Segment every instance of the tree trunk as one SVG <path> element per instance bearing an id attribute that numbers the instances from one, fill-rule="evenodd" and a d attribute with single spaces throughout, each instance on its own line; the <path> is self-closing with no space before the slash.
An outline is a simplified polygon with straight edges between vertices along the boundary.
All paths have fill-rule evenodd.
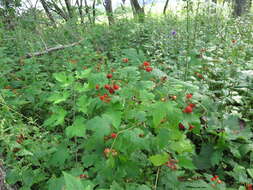
<path id="1" fill-rule="evenodd" d="M 249 12 L 250 8 L 251 0 L 236 0 L 234 1 L 234 5 L 233 16 L 237 17 L 240 16 L 241 16 L 246 13 Z"/>
<path id="2" fill-rule="evenodd" d="M 96 9 L 95 4 L 96 6 L 96 0 L 93 0 L 92 8 L 92 12 L 93 18 L 91 19 L 93 19 L 92 23 L 95 24 L 96 14 Z"/>
<path id="3" fill-rule="evenodd" d="M 50 9 L 57 13 L 59 15 L 66 21 L 70 20 L 69 19 L 69 16 L 67 14 L 64 10 L 63 8 L 63 10 L 53 1 L 51 1 L 50 4 L 51 5 Z"/>
<path id="4" fill-rule="evenodd" d="M 166 0 L 163 11 L 163 14 L 166 15 L 166 11 L 168 4 L 169 0 Z"/>
<path id="5" fill-rule="evenodd" d="M 90 24 L 92 24 L 91 16 L 90 13 L 89 9 L 90 9 L 88 5 L 87 0 L 84 0 L 85 6 L 85 12 L 88 17 Z"/>
<path id="6" fill-rule="evenodd" d="M 41 3 L 47 15 L 51 22 L 55 25 L 55 21 L 52 15 L 46 2 L 44 1 L 46 0 L 40 0 Z"/>
<path id="7" fill-rule="evenodd" d="M 65 0 L 65 4 L 67 8 L 68 12 L 68 14 L 69 18 L 73 18 L 73 10 L 71 5 L 70 0 Z"/>
<path id="8" fill-rule="evenodd" d="M 76 4 L 77 4 L 80 17 L 81 20 L 81 24 L 84 24 L 84 18 L 82 9 L 83 7 L 83 0 L 80 0 L 80 3 L 79 0 L 76 0 Z"/>
<path id="9" fill-rule="evenodd" d="M 145 21 L 144 20 L 145 13 L 144 11 L 144 7 L 141 7 L 139 3 L 138 4 L 138 0 L 130 0 L 131 5 L 133 12 L 134 17 L 136 18 L 141 22 Z"/>
<path id="10" fill-rule="evenodd" d="M 113 12 L 112 8 L 112 4 L 111 0 L 105 0 L 104 5 L 106 12 L 109 24 L 110 25 L 112 25 L 114 23 Z"/>

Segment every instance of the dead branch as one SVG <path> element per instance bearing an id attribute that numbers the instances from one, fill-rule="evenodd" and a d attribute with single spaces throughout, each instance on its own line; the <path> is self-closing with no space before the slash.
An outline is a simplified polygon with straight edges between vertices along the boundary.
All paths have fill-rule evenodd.
<path id="1" fill-rule="evenodd" d="M 56 51 L 71 47 L 75 46 L 80 44 L 83 40 L 81 40 L 79 41 L 71 44 L 65 45 L 58 45 L 58 46 L 46 49 L 45 50 L 40 52 L 30 53 L 26 54 L 23 58 L 30 58 L 44 55 L 50 53 L 54 51 Z"/>

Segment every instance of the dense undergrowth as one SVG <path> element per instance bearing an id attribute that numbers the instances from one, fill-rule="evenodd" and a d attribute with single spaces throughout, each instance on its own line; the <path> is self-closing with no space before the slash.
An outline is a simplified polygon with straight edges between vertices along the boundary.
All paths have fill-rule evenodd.
<path id="1" fill-rule="evenodd" d="M 98 25 L 87 28 L 74 25 L 67 25 L 54 29 L 47 27 L 42 29 L 38 25 L 38 33 L 29 33 L 29 29 L 21 25 L 17 30 L 6 34 L 2 28 L 1 36 L 0 62 L 1 66 L 0 93 L 0 139 L 1 143 L 0 152 L 7 170 L 7 182 L 23 190 L 34 189 L 48 190 L 74 189 L 110 189 L 114 190 L 159 189 L 173 190 L 194 189 L 249 189 L 253 176 L 253 146 L 252 142 L 253 98 L 253 53 L 252 18 L 231 19 L 220 16 L 201 15 L 182 19 L 170 15 L 164 18 L 146 18 L 145 23 L 137 23 L 131 20 L 121 19 L 113 26 Z M 58 43 L 67 44 L 84 38 L 80 45 L 43 56 L 28 59 L 22 58 L 26 53 L 44 49 L 44 43 L 51 47 Z"/>

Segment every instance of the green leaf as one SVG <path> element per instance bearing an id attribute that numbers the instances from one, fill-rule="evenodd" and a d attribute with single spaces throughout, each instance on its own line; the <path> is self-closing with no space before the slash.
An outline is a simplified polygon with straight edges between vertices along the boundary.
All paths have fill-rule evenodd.
<path id="1" fill-rule="evenodd" d="M 76 83 L 75 88 L 77 91 L 77 92 L 82 93 L 80 92 L 85 92 L 89 90 L 89 84 L 87 83 L 82 84 L 80 83 Z"/>
<path id="2" fill-rule="evenodd" d="M 65 116 L 67 115 L 67 111 L 60 107 L 54 107 L 52 111 L 53 111 L 53 113 L 44 123 L 45 126 L 54 126 L 52 127 L 63 124 L 64 122 Z"/>
<path id="3" fill-rule="evenodd" d="M 55 79 L 59 82 L 60 82 L 62 87 L 66 87 L 70 85 L 71 85 L 74 80 L 73 76 L 72 75 L 68 75 L 64 72 L 60 72 L 58 73 L 54 73 L 53 75 Z"/>
<path id="4" fill-rule="evenodd" d="M 169 104 L 162 102 L 157 102 L 159 103 L 155 103 L 152 107 L 153 122 L 155 128 L 156 127 L 161 123 L 162 119 L 164 119 L 167 114 L 168 110 Z"/>
<path id="5" fill-rule="evenodd" d="M 149 159 L 153 164 L 155 166 L 160 166 L 167 162 L 169 158 L 168 154 L 156 154 L 158 155 L 151 156 Z"/>
<path id="6" fill-rule="evenodd" d="M 160 129 L 158 136 L 157 134 L 157 139 L 156 139 L 158 144 L 161 150 L 163 148 L 170 143 L 170 137 L 169 139 L 170 135 L 169 130 L 165 128 L 161 128 L 161 131 Z"/>
<path id="7" fill-rule="evenodd" d="M 172 150 L 178 152 L 179 154 L 185 152 L 193 152 L 194 150 L 193 146 L 190 140 L 186 139 L 181 139 L 181 140 L 171 143 L 169 146 Z"/>
<path id="8" fill-rule="evenodd" d="M 201 148 L 201 150 L 200 154 L 195 157 L 194 158 L 194 162 L 195 166 L 199 169 L 206 169 L 211 168 L 212 165 L 211 162 L 212 155 L 214 151 L 213 145 L 209 144 L 203 144 Z"/>
<path id="9" fill-rule="evenodd" d="M 59 92 L 55 92 L 47 99 L 50 101 L 54 103 L 54 104 L 58 104 L 59 103 L 67 100 L 70 95 L 70 93 L 66 91 L 61 93 Z"/>
<path id="10" fill-rule="evenodd" d="M 192 169 L 190 170 L 196 169 L 196 168 L 193 163 L 192 160 L 191 161 L 188 157 L 190 156 L 180 155 L 178 158 L 179 163 L 177 164 L 181 167 L 183 167 L 187 169 Z"/>
<path id="11" fill-rule="evenodd" d="M 219 164 L 222 159 L 222 155 L 223 155 L 222 151 L 214 151 L 211 157 L 211 162 L 212 166 L 217 165 Z"/>
<path id="12" fill-rule="evenodd" d="M 139 93 L 139 100 L 142 101 L 150 101 L 154 99 L 155 95 L 154 94 L 149 92 L 146 90 L 141 90 Z"/>
<path id="13" fill-rule="evenodd" d="M 110 120 L 109 120 L 106 118 L 102 118 L 98 116 L 90 120 L 86 123 L 87 129 L 88 129 L 94 132 L 94 137 L 100 140 L 103 140 L 104 136 L 109 134 L 111 130 L 110 129 Z"/>
<path id="14" fill-rule="evenodd" d="M 82 70 L 77 72 L 76 76 L 78 79 L 82 79 L 87 78 L 89 77 L 91 73 L 91 69 L 85 69 L 87 70 Z"/>
<path id="15" fill-rule="evenodd" d="M 84 188 L 81 182 L 81 180 L 65 172 L 63 172 L 64 177 L 66 186 L 66 190 L 84 190 Z"/>
<path id="16" fill-rule="evenodd" d="M 250 181 L 247 176 L 246 170 L 243 166 L 239 165 L 235 165 L 233 171 L 230 172 L 226 172 L 229 174 L 237 181 L 241 183 L 250 183 Z M 248 170 L 247 171 L 248 173 Z"/>
<path id="17" fill-rule="evenodd" d="M 83 95 L 79 97 L 77 101 L 77 109 L 82 112 L 85 113 L 87 113 L 88 109 L 88 105 L 90 104 L 88 97 L 85 95 Z"/>
<path id="18" fill-rule="evenodd" d="M 70 138 L 75 137 L 73 136 L 81 137 L 85 137 L 86 129 L 85 123 L 85 119 L 84 118 L 79 116 L 80 117 L 77 117 L 72 126 L 70 126 L 65 129 L 66 133 L 66 135 Z"/>
<path id="19" fill-rule="evenodd" d="M 102 115 L 102 117 L 107 119 L 113 126 L 117 128 L 119 127 L 121 122 L 121 118 L 122 112 L 118 111 L 114 111 L 112 110 L 110 111 L 109 111 Z"/>
<path id="20" fill-rule="evenodd" d="M 247 171 L 250 177 L 253 179 L 253 169 L 247 169 Z"/>
<path id="21" fill-rule="evenodd" d="M 65 162 L 70 156 L 69 151 L 66 147 L 67 146 L 65 146 L 61 144 L 61 146 L 60 144 L 57 148 L 57 151 L 53 154 L 51 160 L 48 162 L 52 165 L 55 166 L 62 166 Z"/>
<path id="22" fill-rule="evenodd" d="M 64 178 L 62 177 L 58 178 L 52 177 L 52 179 L 51 177 L 49 181 L 48 179 L 48 190 L 62 190 L 65 184 L 64 182 Z"/>

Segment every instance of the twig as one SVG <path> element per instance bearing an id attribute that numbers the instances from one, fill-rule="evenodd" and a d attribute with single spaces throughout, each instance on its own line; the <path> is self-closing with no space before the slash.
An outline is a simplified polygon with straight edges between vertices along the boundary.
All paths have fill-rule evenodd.
<path id="1" fill-rule="evenodd" d="M 55 47 L 46 49 L 45 50 L 40 52 L 30 53 L 27 54 L 23 57 L 21 58 L 30 58 L 38 56 L 40 56 L 50 53 L 54 51 L 56 51 L 71 47 L 78 45 L 83 41 L 83 39 L 79 41 L 71 44 L 65 45 L 59 45 Z"/>
<path id="2" fill-rule="evenodd" d="M 154 189 L 155 190 L 157 189 L 158 180 L 160 171 L 160 166 L 157 171 L 155 184 Z"/>

